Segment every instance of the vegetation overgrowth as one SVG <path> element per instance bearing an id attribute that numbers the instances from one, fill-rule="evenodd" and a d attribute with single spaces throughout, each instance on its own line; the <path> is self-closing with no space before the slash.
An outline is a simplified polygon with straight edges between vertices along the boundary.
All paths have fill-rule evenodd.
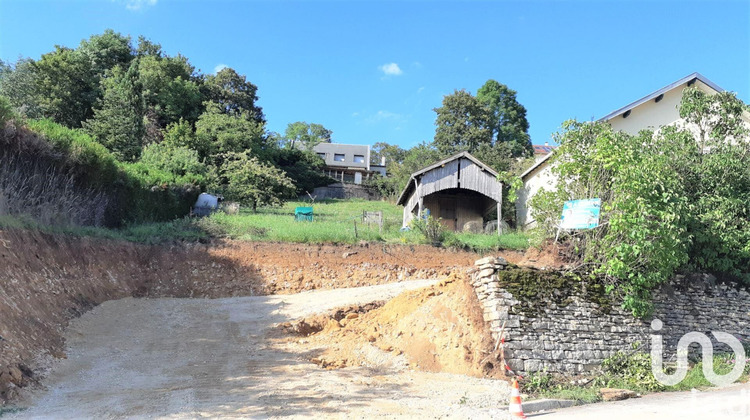
<path id="1" fill-rule="evenodd" d="M 557 138 L 560 146 L 553 160 L 553 170 L 560 178 L 555 190 L 540 192 L 530 200 L 536 219 L 549 236 L 553 236 L 564 200 L 599 197 L 602 201 L 602 215 L 599 227 L 567 238 L 576 252 L 580 272 L 604 278 L 609 291 L 621 297 L 625 306 L 638 316 L 647 315 L 651 309 L 650 292 L 681 270 L 712 272 L 720 278 L 750 283 L 750 164 L 750 135 L 743 117 L 748 107 L 730 93 L 708 94 L 695 88 L 686 88 L 679 111 L 686 124 L 663 127 L 656 132 L 645 130 L 636 135 L 615 131 L 605 122 L 566 122 Z"/>

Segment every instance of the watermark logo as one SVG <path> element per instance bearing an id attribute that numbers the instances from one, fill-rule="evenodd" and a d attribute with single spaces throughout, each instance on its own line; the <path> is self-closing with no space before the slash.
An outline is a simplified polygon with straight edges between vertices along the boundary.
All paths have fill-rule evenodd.
<path id="1" fill-rule="evenodd" d="M 697 332 L 690 332 L 681 337 L 677 346 L 677 367 L 675 372 L 669 375 L 663 372 L 663 344 L 662 335 L 651 334 L 651 357 L 652 373 L 661 384 L 668 386 L 678 385 L 686 376 L 688 371 L 688 360 L 689 346 L 695 342 L 701 346 L 703 362 L 702 368 L 705 378 L 716 386 L 725 386 L 733 383 L 739 379 L 744 370 L 746 362 L 745 350 L 741 342 L 734 336 L 725 332 L 714 331 L 710 332 L 716 340 L 729 346 L 735 354 L 735 362 L 731 371 L 724 375 L 719 375 L 714 372 L 714 356 L 712 340 L 705 334 Z M 651 323 L 652 330 L 659 331 L 663 328 L 662 320 L 654 319 Z"/>

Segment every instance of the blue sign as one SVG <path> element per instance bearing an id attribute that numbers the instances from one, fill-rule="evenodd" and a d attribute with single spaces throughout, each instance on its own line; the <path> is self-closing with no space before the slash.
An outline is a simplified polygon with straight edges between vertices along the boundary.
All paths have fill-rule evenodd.
<path id="1" fill-rule="evenodd" d="M 601 201 L 598 197 L 594 199 L 589 199 L 566 201 L 564 204 L 560 227 L 562 229 L 568 229 L 579 230 L 596 228 L 599 225 Z"/>

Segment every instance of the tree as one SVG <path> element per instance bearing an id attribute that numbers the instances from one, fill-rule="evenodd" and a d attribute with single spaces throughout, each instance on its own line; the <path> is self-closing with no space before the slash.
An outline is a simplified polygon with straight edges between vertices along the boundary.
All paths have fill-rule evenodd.
<path id="1" fill-rule="evenodd" d="M 281 143 L 290 148 L 299 147 L 310 152 L 318 143 L 331 143 L 332 131 L 327 129 L 323 126 L 315 123 L 309 124 L 305 122 L 300 121 L 288 124 Z"/>
<path id="2" fill-rule="evenodd" d="M 115 32 L 111 29 L 107 29 L 103 34 L 93 35 L 87 40 L 81 41 L 77 51 L 88 59 L 91 71 L 99 78 L 103 77 L 107 71 L 117 66 L 124 68 L 128 68 L 134 56 L 130 38 Z"/>
<path id="3" fill-rule="evenodd" d="M 206 111 L 200 116 L 196 124 L 196 132 L 197 144 L 201 146 L 197 150 L 201 155 L 201 159 L 208 159 L 217 166 L 221 165 L 222 156 L 229 152 L 239 153 L 248 152 L 252 155 L 260 157 L 266 160 L 268 146 L 264 134 L 264 124 L 255 120 L 246 112 L 235 116 L 225 113 L 225 108 L 219 104 L 208 101 Z"/>
<path id="4" fill-rule="evenodd" d="M 225 185 L 225 195 L 228 199 L 251 205 L 254 213 L 259 205 L 281 205 L 285 198 L 292 196 L 295 191 L 295 187 L 291 179 L 281 170 L 269 164 L 260 161 L 246 152 L 239 153 L 229 152 L 222 156 L 223 163 L 220 173 Z"/>
<path id="5" fill-rule="evenodd" d="M 35 74 L 36 96 L 41 115 L 50 118 L 59 123 L 71 128 L 81 127 L 83 121 L 87 120 L 93 116 L 93 108 L 99 93 L 98 78 L 92 67 L 88 57 L 79 51 L 64 47 L 56 46 L 55 51 L 42 55 L 41 59 L 33 64 Z"/>
<path id="6" fill-rule="evenodd" d="M 502 146 L 505 152 L 509 152 L 513 158 L 533 155 L 533 150 L 528 132 L 529 124 L 526 118 L 526 110 L 516 99 L 517 92 L 494 80 L 490 79 L 477 91 L 477 100 L 487 108 L 489 114 L 488 127 L 492 132 L 493 146 Z"/>
<path id="7" fill-rule="evenodd" d="M 488 123 L 490 115 L 488 109 L 470 93 L 463 89 L 454 91 L 454 93 L 443 98 L 442 107 L 433 109 L 437 113 L 434 143 L 441 155 L 446 156 L 463 151 L 475 152 L 481 144 L 492 144 L 492 130 Z"/>
<path id="8" fill-rule="evenodd" d="M 104 95 L 99 102 L 92 118 L 84 123 L 85 129 L 120 160 L 127 161 L 134 161 L 138 159 L 141 153 L 144 130 L 143 117 L 144 113 L 142 95 L 142 87 L 139 76 L 138 60 L 134 60 L 126 71 L 117 66 L 111 71 L 109 77 L 102 80 Z"/>
<path id="9" fill-rule="evenodd" d="M 164 56 L 160 55 L 144 55 L 140 60 L 139 66 L 144 99 L 146 108 L 155 120 L 154 122 L 160 129 L 182 118 L 194 123 L 202 112 L 202 96 L 200 92 L 200 87 L 193 74 L 194 68 L 185 57 L 179 55 L 175 57 Z"/>
<path id="10" fill-rule="evenodd" d="M 392 145 L 385 142 L 375 142 L 371 148 L 371 163 L 374 164 L 379 165 L 384 157 L 387 167 L 393 164 L 398 164 L 403 161 L 407 153 L 407 151 L 397 145 Z"/>
<path id="11" fill-rule="evenodd" d="M 222 113 L 232 116 L 241 117 L 260 123 L 265 123 L 265 118 L 261 108 L 255 104 L 258 100 L 257 93 L 257 87 L 253 84 L 247 81 L 245 76 L 240 75 L 234 70 L 228 67 L 221 70 L 215 75 L 211 75 L 207 76 L 204 84 L 204 98 L 217 104 Z"/>
<path id="12" fill-rule="evenodd" d="M 33 60 L 28 58 L 20 59 L 12 66 L 3 63 L 2 70 L 2 75 L 0 75 L 0 95 L 7 97 L 11 105 L 17 110 L 28 117 L 33 118 L 39 118 L 42 116 L 39 104 L 39 94 L 37 84 L 37 75 Z"/>

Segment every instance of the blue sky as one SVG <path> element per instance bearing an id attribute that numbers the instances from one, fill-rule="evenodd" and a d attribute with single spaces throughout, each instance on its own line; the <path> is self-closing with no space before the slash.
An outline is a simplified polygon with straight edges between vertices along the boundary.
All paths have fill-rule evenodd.
<path id="1" fill-rule="evenodd" d="M 463 88 L 474 93 L 487 79 L 495 79 L 517 91 L 519 101 L 527 108 L 532 143 L 543 144 L 566 118 L 595 119 L 695 71 L 750 103 L 750 1 L 521 1 L 451 1 L 439 2 L 417 1 L 307 1 L 303 2 L 269 1 L 85 0 L 74 1 L 2 0 L 0 4 L 0 58 L 10 62 L 21 56 L 37 59 L 56 44 L 74 47 L 83 39 L 109 28 L 134 37 L 141 35 L 161 44 L 168 55 L 183 54 L 202 72 L 211 74 L 218 65 L 231 66 L 259 87 L 259 103 L 265 112 L 270 130 L 282 132 L 290 121 L 318 122 L 332 130 L 335 142 L 367 144 L 384 141 L 407 147 L 433 139 L 435 112 L 444 95 Z"/>

